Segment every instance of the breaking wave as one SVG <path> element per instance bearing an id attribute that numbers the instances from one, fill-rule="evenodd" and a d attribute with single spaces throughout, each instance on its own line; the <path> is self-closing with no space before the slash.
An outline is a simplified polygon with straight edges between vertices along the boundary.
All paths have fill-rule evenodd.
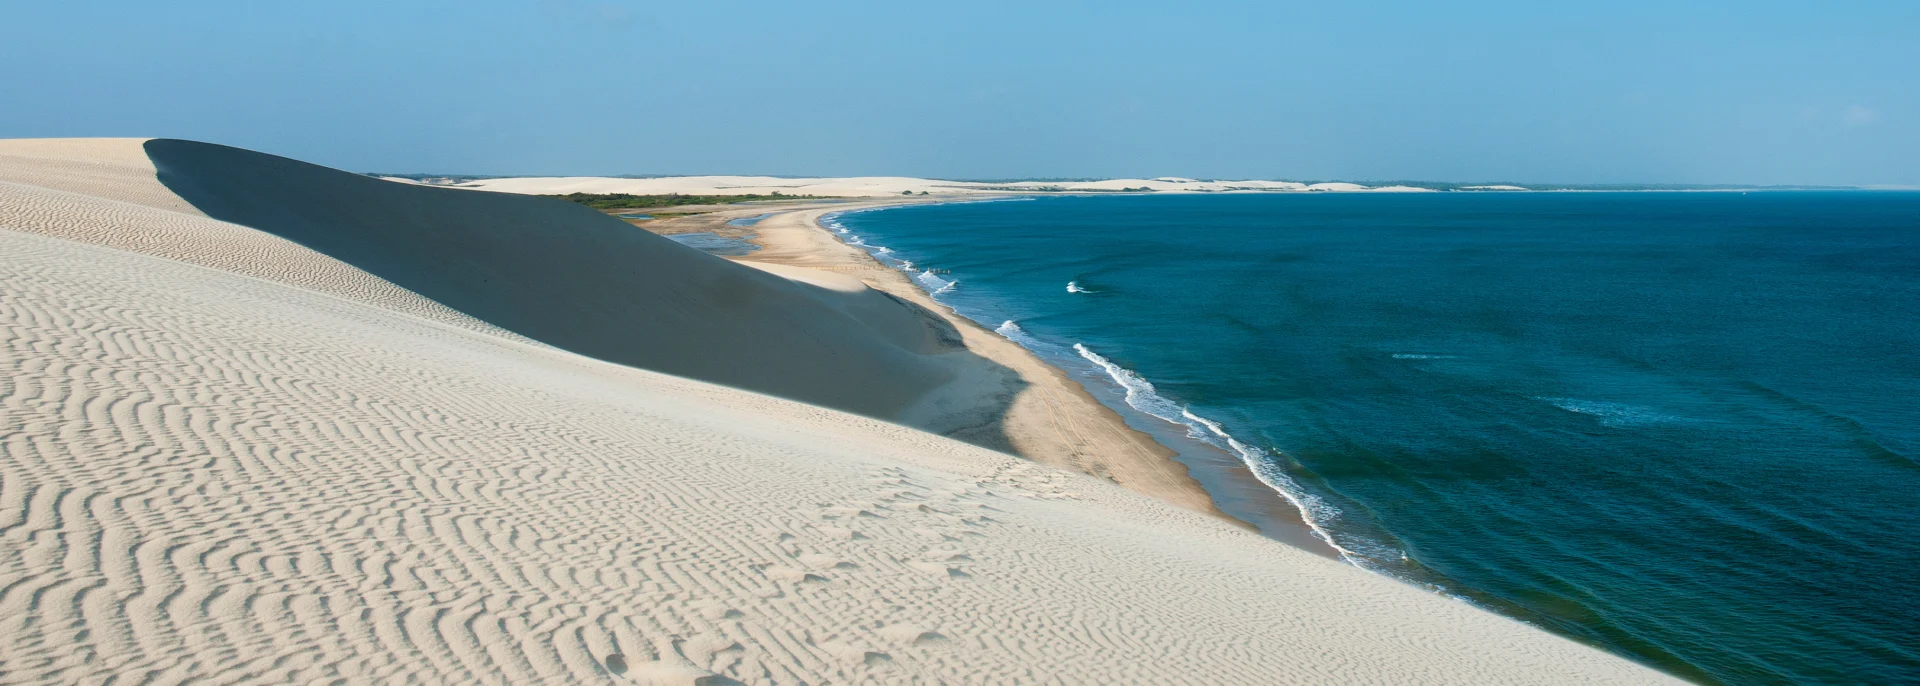
<path id="1" fill-rule="evenodd" d="M 1245 443 L 1228 433 L 1220 423 L 1197 415 L 1159 394 L 1150 381 L 1077 343 L 1072 347 L 1080 356 L 1105 371 L 1111 379 L 1125 390 L 1125 402 L 1136 410 L 1185 428 L 1189 437 L 1236 455 L 1265 484 L 1284 498 L 1300 512 L 1303 520 L 1316 536 L 1333 548 L 1349 563 L 1368 569 L 1375 569 L 1366 557 L 1340 544 L 1326 526 L 1340 516 L 1338 509 L 1306 491 L 1280 467 L 1278 461 L 1263 449 Z M 1018 327 L 1010 320 L 1003 327 Z"/>

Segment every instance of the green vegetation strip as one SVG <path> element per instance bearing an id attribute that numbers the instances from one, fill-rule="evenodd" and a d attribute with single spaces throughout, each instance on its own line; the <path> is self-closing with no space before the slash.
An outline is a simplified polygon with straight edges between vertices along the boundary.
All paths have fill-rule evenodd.
<path id="1" fill-rule="evenodd" d="M 769 195 L 752 194 L 740 195 L 689 195 L 677 194 L 655 195 L 607 194 L 575 193 L 549 196 L 603 210 L 657 208 L 690 205 L 725 204 L 759 201 L 832 199 L 833 196 L 787 195 L 776 192 Z"/>

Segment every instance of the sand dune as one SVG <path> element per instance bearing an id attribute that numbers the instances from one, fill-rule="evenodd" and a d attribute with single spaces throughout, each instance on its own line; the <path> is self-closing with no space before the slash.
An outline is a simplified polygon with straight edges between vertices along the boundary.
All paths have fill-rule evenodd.
<path id="1" fill-rule="evenodd" d="M 0 679 L 10 683 L 201 682 L 657 683 L 1650 683 L 1667 679 L 1638 665 L 1109 485 L 891 423 L 583 356 L 531 334 L 588 343 L 627 334 L 666 346 L 670 336 L 626 323 L 620 299 L 654 302 L 669 331 L 726 347 L 725 336 L 770 336 L 801 349 L 840 350 L 847 384 L 934 345 L 851 298 L 867 292 L 842 280 L 719 273 L 722 262 L 634 237 L 622 260 L 585 254 L 550 225 L 575 225 L 576 210 L 539 200 L 341 180 L 291 162 L 194 143 L 0 142 L 0 582 Z M 485 261 L 482 245 L 524 252 L 525 269 Z M 499 313 L 506 303 L 554 310 L 516 318 Z M 701 323 L 698 310 L 761 321 Z M 602 296 L 579 282 L 620 288 Z"/>
<path id="2" fill-rule="evenodd" d="M 402 185 L 236 148 L 174 140 L 0 142 L 0 178 L 40 179 L 73 193 L 54 204 L 90 207 L 87 221 L 69 221 L 58 211 L 20 219 L 18 227 L 240 272 L 437 318 L 471 329 L 514 335 L 601 359 L 773 394 L 903 423 L 981 445 L 1113 477 L 1125 486 L 1202 511 L 1217 512 L 1203 490 L 1150 439 L 1131 431 L 1095 403 L 1037 409 L 1024 400 L 1050 388 L 1028 388 L 1038 377 L 1030 360 L 982 357 L 980 341 L 922 304 L 872 289 L 841 272 L 757 270 L 701 253 L 574 204 L 549 199 Z M 1057 440 L 1062 425 L 1105 424 L 1105 432 L 1069 432 L 1076 440 Z M 58 193 L 52 188 L 20 186 L 20 193 Z M 103 221 L 130 211 L 140 218 Z M 1085 459 L 1096 446 L 1106 457 Z"/>

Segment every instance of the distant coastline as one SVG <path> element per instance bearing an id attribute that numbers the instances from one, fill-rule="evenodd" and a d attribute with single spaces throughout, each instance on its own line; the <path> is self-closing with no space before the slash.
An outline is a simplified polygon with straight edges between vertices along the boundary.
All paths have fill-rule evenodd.
<path id="1" fill-rule="evenodd" d="M 602 193 L 650 194 L 636 191 L 659 189 L 655 194 L 716 195 L 774 194 L 786 189 L 785 195 L 798 195 L 801 188 L 865 186 L 860 192 L 841 195 L 809 193 L 815 197 L 879 197 L 907 192 L 918 194 L 1033 193 L 1045 194 L 1108 193 L 1152 194 L 1161 193 L 1428 192 L 1706 192 L 1915 190 L 1911 187 L 1792 184 L 1565 183 L 1503 181 L 1343 180 L 1236 180 L 1175 177 L 1119 178 L 936 179 L 912 177 L 856 177 L 664 175 L 540 176 L 366 172 L 366 176 L 427 185 L 474 188 L 529 194 Z M 627 190 L 601 190 L 597 188 L 623 188 Z"/>

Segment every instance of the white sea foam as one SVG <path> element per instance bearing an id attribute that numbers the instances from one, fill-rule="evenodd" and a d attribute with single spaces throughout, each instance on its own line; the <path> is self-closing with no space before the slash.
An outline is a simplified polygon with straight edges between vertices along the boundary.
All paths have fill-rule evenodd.
<path id="1" fill-rule="evenodd" d="M 1152 384 L 1142 377 L 1077 343 L 1073 347 L 1080 356 L 1099 367 L 1126 392 L 1125 401 L 1134 409 L 1187 429 L 1188 436 L 1235 454 L 1261 481 L 1279 494 L 1297 509 L 1309 528 L 1350 563 L 1371 570 L 1367 558 L 1338 543 L 1324 524 L 1339 517 L 1338 509 L 1307 492 L 1264 450 L 1240 441 L 1227 432 L 1220 423 L 1200 416 L 1160 395 Z M 1003 328 L 1014 325 L 1010 320 Z"/>
<path id="2" fill-rule="evenodd" d="M 1006 320 L 1000 326 L 996 328 L 995 332 L 1012 341 L 1033 351 L 1037 342 L 1013 320 Z"/>
<path id="3" fill-rule="evenodd" d="M 1070 281 L 1066 287 L 1067 292 L 1072 293 L 1090 293 L 1094 292 L 1078 285 L 1077 281 Z"/>
<path id="4" fill-rule="evenodd" d="M 1089 349 L 1084 344 L 1074 343 L 1073 348 L 1080 356 L 1104 370 L 1125 392 L 1125 401 L 1137 410 L 1175 424 L 1187 424 L 1180 420 L 1181 408 L 1159 394 L 1151 383 L 1130 370 L 1123 368 Z M 1193 426 L 1188 429 L 1197 439 L 1199 435 Z"/>
<path id="5" fill-rule="evenodd" d="M 990 198 L 974 200 L 956 200 L 947 202 L 888 205 L 834 211 L 820 215 L 816 221 L 822 227 L 840 233 L 848 233 L 849 229 L 840 221 L 842 217 L 854 214 L 874 212 L 911 207 L 938 205 L 1020 201 L 1029 201 L 1037 199 L 1032 197 L 1008 197 L 1006 198 Z"/>
<path id="6" fill-rule="evenodd" d="M 984 203 L 1030 201 L 1038 198 L 1021 196 L 1015 197 L 990 198 L 946 201 L 947 202 L 887 205 L 835 211 L 820 215 L 816 221 L 821 226 L 840 233 L 846 233 L 849 229 L 839 220 L 844 216 L 863 213 L 877 212 L 908 207 L 921 207 L 937 205 L 978 204 Z"/>
<path id="7" fill-rule="evenodd" d="M 930 270 L 925 270 L 913 277 L 920 285 L 934 295 L 939 295 L 950 291 L 959 282 L 944 279 L 935 274 Z"/>
<path id="8" fill-rule="evenodd" d="M 1340 517 L 1338 509 L 1304 490 L 1299 483 L 1278 466 L 1273 457 L 1260 448 L 1243 443 L 1225 431 L 1219 423 L 1194 414 L 1188 408 L 1182 408 L 1182 417 L 1207 428 L 1215 438 L 1224 442 L 1260 480 L 1282 496 L 1302 514 L 1302 520 L 1314 533 L 1351 563 L 1369 569 L 1366 558 L 1343 546 L 1335 540 L 1325 524 Z M 1404 552 L 1391 551 L 1405 560 Z"/>
<path id="9" fill-rule="evenodd" d="M 1457 359 L 1458 356 L 1453 355 L 1437 354 L 1401 353 L 1392 354 L 1393 359 L 1431 360 L 1438 359 Z"/>

